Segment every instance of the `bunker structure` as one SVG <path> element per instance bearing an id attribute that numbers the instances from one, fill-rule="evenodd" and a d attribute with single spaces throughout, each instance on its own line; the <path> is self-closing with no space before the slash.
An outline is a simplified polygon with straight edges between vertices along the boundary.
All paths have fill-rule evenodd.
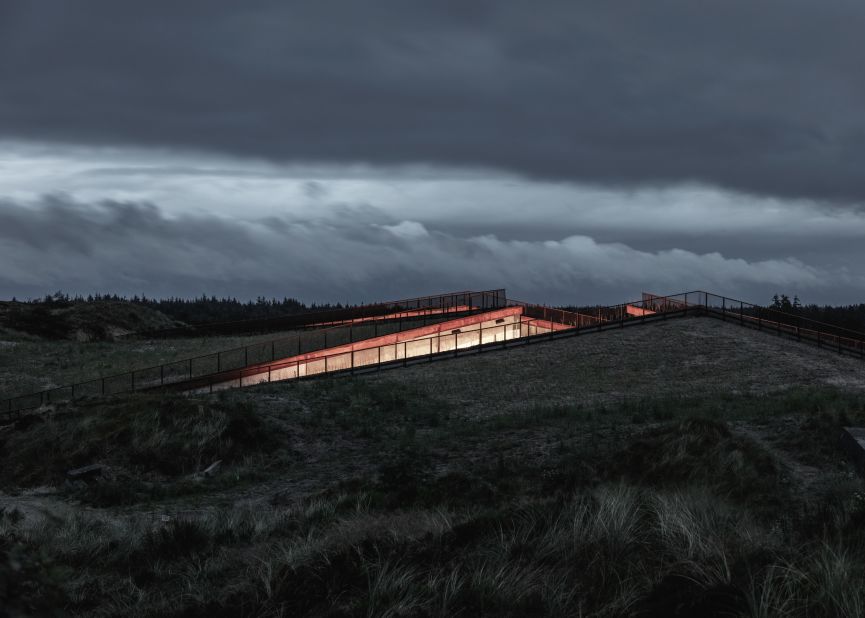
<path id="1" fill-rule="evenodd" d="M 702 291 L 661 296 L 644 292 L 639 300 L 611 306 L 594 306 L 575 309 L 554 308 L 508 299 L 504 289 L 481 291 L 463 291 L 296 315 L 273 319 L 230 322 L 143 333 L 146 338 L 279 332 L 279 337 L 236 348 L 0 400 L 0 420 L 12 421 L 44 406 L 82 398 L 133 392 L 167 390 L 191 393 L 204 393 L 271 382 L 360 373 L 493 351 L 685 316 L 709 316 L 865 359 L 865 334 Z"/>

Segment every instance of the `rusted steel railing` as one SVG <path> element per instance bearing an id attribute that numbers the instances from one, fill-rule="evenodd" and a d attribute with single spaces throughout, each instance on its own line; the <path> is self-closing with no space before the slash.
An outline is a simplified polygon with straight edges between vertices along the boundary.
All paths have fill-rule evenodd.
<path id="1" fill-rule="evenodd" d="M 218 322 L 195 323 L 185 326 L 129 333 L 126 337 L 151 338 L 171 338 L 236 335 L 307 329 L 316 329 L 325 326 L 349 325 L 363 321 L 383 319 L 386 315 L 415 312 L 452 311 L 459 305 L 473 306 L 478 309 L 487 309 L 502 305 L 505 301 L 505 289 L 451 292 L 421 297 L 380 302 L 336 309 L 324 309 L 283 316 Z"/>
<path id="2" fill-rule="evenodd" d="M 640 300 L 609 306 L 573 311 L 541 306 L 496 296 L 480 304 L 519 308 L 519 322 L 489 324 L 464 332 L 458 328 L 406 340 L 360 348 L 353 346 L 333 352 L 328 349 L 438 323 L 454 317 L 455 313 L 440 312 L 430 315 L 412 315 L 396 325 L 374 321 L 313 331 L 317 339 L 304 342 L 298 338 L 283 338 L 165 364 L 4 400 L 0 404 L 0 414 L 11 420 L 25 411 L 50 403 L 90 396 L 167 388 L 208 391 L 287 379 L 300 379 L 324 374 L 355 373 L 515 345 L 521 345 L 681 316 L 694 315 L 709 316 L 808 342 L 842 353 L 865 359 L 865 334 L 800 316 L 701 291 L 694 291 L 666 296 L 644 294 Z M 310 351 L 322 353 L 299 358 Z M 463 308 L 464 299 L 452 307 Z"/>
<path id="3" fill-rule="evenodd" d="M 287 336 L 144 368 L 132 370 L 0 400 L 0 413 L 10 417 L 21 411 L 88 396 L 109 395 L 133 392 L 156 385 L 164 386 L 198 377 L 272 361 L 302 353 L 314 351 L 362 339 L 400 331 L 446 320 L 456 315 L 465 315 L 488 310 L 506 303 L 504 289 L 473 292 L 459 292 L 393 302 L 388 308 L 397 310 L 378 316 L 361 315 L 355 320 L 342 322 L 335 326 L 299 331 Z"/>

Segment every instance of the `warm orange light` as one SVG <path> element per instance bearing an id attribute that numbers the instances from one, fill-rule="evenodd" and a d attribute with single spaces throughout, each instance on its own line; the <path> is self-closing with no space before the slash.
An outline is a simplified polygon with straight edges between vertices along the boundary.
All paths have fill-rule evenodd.
<path id="1" fill-rule="evenodd" d="M 226 373 L 225 380 L 196 390 L 211 390 L 293 379 L 323 373 L 339 371 L 469 348 L 491 343 L 501 342 L 574 327 L 546 320 L 533 319 L 525 316 L 523 306 L 513 306 L 462 317 L 433 324 L 284 358 Z"/>
<path id="2" fill-rule="evenodd" d="M 632 305 L 627 305 L 626 310 L 627 314 L 633 316 L 638 316 L 651 315 L 657 312 L 647 309 L 646 309 Z"/>

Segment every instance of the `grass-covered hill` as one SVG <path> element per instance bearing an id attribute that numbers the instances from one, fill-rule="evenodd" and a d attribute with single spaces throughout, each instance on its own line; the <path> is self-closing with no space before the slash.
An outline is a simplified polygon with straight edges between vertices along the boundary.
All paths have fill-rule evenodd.
<path id="1" fill-rule="evenodd" d="M 81 402 L 0 431 L 0 605 L 25 615 L 189 616 L 865 616 L 865 487 L 836 445 L 840 426 L 865 424 L 865 395 L 853 360 L 702 318 L 616 331 L 363 377 L 276 384 L 196 398 L 160 394 Z M 101 467 L 85 478 L 70 477 L 69 470 L 95 464 Z"/>
<path id="2" fill-rule="evenodd" d="M 1 536 L 9 565 L 27 557 L 5 602 L 25 606 L 49 599 L 74 615 L 492 616 L 564 615 L 649 616 L 858 616 L 865 605 L 865 495 L 833 444 L 838 425 L 865 421 L 865 397 L 815 388 L 773 395 L 732 397 L 716 402 L 682 399 L 598 408 L 544 407 L 473 421 L 403 385 L 349 381 L 306 383 L 289 394 L 270 386 L 254 399 L 239 393 L 215 401 L 149 397 L 84 405 L 3 435 Z M 66 471 L 95 461 L 106 466 L 98 478 L 68 482 Z M 222 462 L 213 477 L 201 473 L 217 460 Z"/>
<path id="3" fill-rule="evenodd" d="M 145 306 L 124 301 L 105 301 L 86 303 L 62 302 L 21 303 L 21 302 L 0 302 L 0 333 L 8 336 L 23 335 L 52 340 L 99 341 L 112 340 L 133 332 L 169 328 L 182 324 L 160 312 Z"/>
<path id="4" fill-rule="evenodd" d="M 21 334 L 48 339 L 72 339 L 80 341 L 94 341 L 113 340 L 128 334 L 169 329 L 189 324 L 200 324 L 283 317 L 307 311 L 342 308 L 343 304 L 305 304 L 293 298 L 274 299 L 258 298 L 254 300 L 241 301 L 235 298 L 200 297 L 196 298 L 151 298 L 135 296 L 130 298 L 114 295 L 78 296 L 72 297 L 61 292 L 38 299 L 24 302 L 16 301 L 0 301 L 0 336 Z"/>

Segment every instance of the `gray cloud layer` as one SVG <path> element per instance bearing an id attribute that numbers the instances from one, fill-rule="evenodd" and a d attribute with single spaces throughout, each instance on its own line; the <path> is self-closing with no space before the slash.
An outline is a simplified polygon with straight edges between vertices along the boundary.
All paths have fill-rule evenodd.
<path id="1" fill-rule="evenodd" d="M 860 64 L 865 56 L 865 4 L 859 0 L 775 0 L 583 2 L 462 1 L 408 2 L 238 2 L 225 0 L 70 3 L 60 0 L 5 0 L 0 7 L 0 137 L 192 147 L 283 160 L 399 164 L 408 162 L 498 167 L 540 177 L 625 185 L 695 181 L 763 194 L 865 202 L 865 85 Z"/>
<path id="2" fill-rule="evenodd" d="M 243 298 L 258 295 L 296 295 L 306 300 L 369 301 L 456 289 L 506 286 L 513 297 L 557 303 L 618 302 L 637 296 L 644 289 L 665 293 L 705 287 L 762 301 L 769 290 L 821 293 L 832 287 L 848 287 L 863 293 L 865 281 L 848 273 L 830 272 L 791 258 L 755 260 L 732 259 L 717 253 L 696 253 L 680 249 L 641 251 L 620 243 L 600 243 L 587 236 L 573 235 L 557 241 L 503 240 L 492 235 L 463 237 L 410 221 L 399 221 L 372 208 L 341 211 L 338 218 L 304 222 L 277 217 L 245 221 L 224 219 L 201 214 L 170 217 L 154 204 L 108 201 L 88 205 L 56 194 L 27 205 L 0 200 L 0 296 L 32 294 L 38 296 L 49 290 L 86 293 L 96 291 L 156 295 L 235 294 Z"/>

